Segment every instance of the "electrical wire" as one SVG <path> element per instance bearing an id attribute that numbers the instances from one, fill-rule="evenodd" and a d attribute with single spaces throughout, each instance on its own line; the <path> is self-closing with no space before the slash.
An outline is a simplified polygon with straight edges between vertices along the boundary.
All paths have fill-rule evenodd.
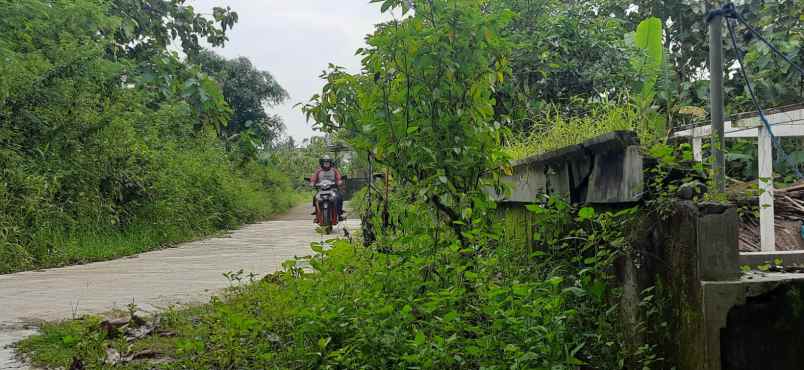
<path id="1" fill-rule="evenodd" d="M 738 64 L 740 74 L 744 81 L 752 101 L 758 113 L 759 117 L 765 128 L 766 128 L 774 146 L 777 150 L 780 156 L 784 159 L 788 166 L 792 167 L 798 179 L 804 178 L 797 166 L 783 149 L 779 140 L 773 133 L 771 126 L 766 117 L 761 107 L 745 70 L 743 62 L 743 56 L 741 51 L 738 46 L 731 18 L 727 17 L 725 19 Z M 737 14 L 735 11 L 733 14 Z"/>

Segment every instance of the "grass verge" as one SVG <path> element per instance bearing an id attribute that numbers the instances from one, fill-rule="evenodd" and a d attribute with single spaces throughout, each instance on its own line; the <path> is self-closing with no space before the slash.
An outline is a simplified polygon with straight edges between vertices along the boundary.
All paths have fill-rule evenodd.
<path id="1" fill-rule="evenodd" d="M 39 248 L 34 259 L 15 261 L 12 255 L 6 258 L 0 252 L 0 273 L 10 273 L 28 270 L 59 267 L 109 260 L 133 255 L 145 252 L 172 247 L 179 243 L 201 239 L 222 231 L 234 229 L 244 224 L 268 219 L 308 200 L 309 194 L 298 192 L 266 192 L 252 194 L 254 198 L 264 197 L 254 201 L 247 208 L 235 209 L 237 216 L 228 218 L 225 223 L 215 222 L 200 222 L 194 227 L 191 223 L 166 221 L 145 223 L 139 222 L 121 229 L 91 230 L 68 233 L 60 232 L 41 232 L 37 237 Z"/>
<path id="2" fill-rule="evenodd" d="M 85 368 L 145 369 L 411 369 L 506 369 L 511 368 L 576 369 L 585 366 L 599 369 L 648 368 L 655 357 L 650 349 L 630 354 L 616 305 L 618 291 L 609 287 L 611 265 L 623 240 L 621 215 L 596 215 L 587 209 L 582 217 L 573 214 L 564 203 L 550 204 L 535 217 L 546 248 L 535 250 L 496 236 L 493 248 L 482 248 L 474 253 L 444 239 L 431 239 L 432 234 L 411 232 L 378 241 L 377 248 L 364 248 L 341 239 L 313 245 L 316 255 L 283 263 L 284 270 L 254 281 L 242 276 L 230 275 L 233 285 L 229 292 L 205 305 L 164 312 L 158 330 L 143 339 L 129 341 L 102 330 L 96 317 L 45 325 L 40 334 L 22 342 L 18 348 L 38 365 L 50 368 L 69 367 L 77 358 Z M 409 228 L 428 227 L 433 221 L 428 215 L 407 207 L 399 216 Z M 109 348 L 132 359 L 110 364 Z M 518 225 L 519 219 L 513 218 L 502 223 Z M 135 358 L 137 353 L 148 353 L 150 358 Z"/>

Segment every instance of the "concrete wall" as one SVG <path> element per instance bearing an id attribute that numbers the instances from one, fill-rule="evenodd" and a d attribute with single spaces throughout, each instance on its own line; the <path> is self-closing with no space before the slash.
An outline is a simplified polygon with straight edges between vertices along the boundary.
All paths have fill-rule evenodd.
<path id="1" fill-rule="evenodd" d="M 672 342 L 663 344 L 670 361 L 680 369 L 719 369 L 718 362 L 707 365 L 711 360 L 720 358 L 719 337 L 720 320 L 713 304 L 719 302 L 715 297 L 723 293 L 718 288 L 704 295 L 704 281 L 733 281 L 739 279 L 739 269 L 737 265 L 737 217 L 735 208 L 720 204 L 697 204 L 687 201 L 680 201 L 666 219 L 645 217 L 632 238 L 633 252 L 624 262 L 626 267 L 630 264 L 639 273 L 633 274 L 635 282 L 624 279 L 621 284 L 634 284 L 643 289 L 653 286 L 661 286 L 665 297 L 670 303 L 666 315 Z M 726 301 L 730 302 L 732 295 L 727 293 Z"/>
<path id="2" fill-rule="evenodd" d="M 504 177 L 502 181 L 510 187 L 511 191 L 507 194 L 498 194 L 491 191 L 497 200 L 504 203 L 532 203 L 545 194 L 558 195 L 577 203 L 612 204 L 635 202 L 641 199 L 644 187 L 643 174 L 643 162 L 638 140 L 633 132 L 619 131 L 602 135 L 579 144 L 532 156 L 515 162 L 512 175 Z"/>
<path id="3" fill-rule="evenodd" d="M 666 312 L 671 341 L 663 345 L 671 363 L 681 370 L 745 370 L 764 369 L 791 370 L 804 368 L 804 351 L 799 350 L 802 331 L 795 329 L 804 326 L 804 302 L 797 294 L 802 289 L 791 287 L 804 285 L 804 274 L 740 272 L 737 235 L 737 208 L 727 204 L 680 201 L 666 219 L 645 218 L 632 237 L 633 253 L 623 261 L 620 284 L 626 287 L 633 284 L 637 290 L 660 285 L 670 304 Z M 625 294 L 624 306 L 637 304 L 639 300 Z M 793 293 L 777 294 L 779 290 Z"/>

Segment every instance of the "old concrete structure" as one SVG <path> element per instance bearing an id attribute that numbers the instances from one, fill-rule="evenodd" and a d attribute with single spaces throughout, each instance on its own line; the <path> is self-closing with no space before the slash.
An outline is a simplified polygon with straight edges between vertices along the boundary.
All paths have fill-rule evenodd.
<path id="1" fill-rule="evenodd" d="M 623 293 L 621 306 L 625 322 L 636 322 L 639 318 L 639 292 L 658 285 L 669 304 L 665 313 L 672 341 L 663 344 L 670 361 L 682 370 L 804 369 L 804 352 L 798 348 L 804 321 L 804 274 L 741 272 L 740 264 L 750 259 L 738 253 L 738 219 L 735 207 L 727 204 L 678 201 L 665 217 L 644 217 L 631 236 L 632 251 L 617 265 L 618 281 Z M 600 204 L 608 208 L 631 206 L 642 199 L 644 192 L 644 162 L 634 133 L 615 132 L 575 145 L 515 162 L 513 175 L 503 179 L 512 189 L 509 194 L 495 194 L 504 212 L 522 222 L 524 227 L 509 234 L 512 240 L 531 241 L 531 217 L 522 205 L 536 201 L 543 194 L 559 195 L 575 203 Z"/>
<path id="2" fill-rule="evenodd" d="M 510 194 L 494 194 L 499 201 L 509 203 L 527 203 L 534 202 L 538 196 L 545 194 L 561 195 L 574 202 L 585 203 L 612 204 L 634 202 L 640 200 L 643 190 L 643 161 L 635 133 L 624 131 L 617 131 L 591 139 L 579 144 L 532 156 L 515 162 L 513 166 L 513 174 L 502 179 L 511 189 Z"/>

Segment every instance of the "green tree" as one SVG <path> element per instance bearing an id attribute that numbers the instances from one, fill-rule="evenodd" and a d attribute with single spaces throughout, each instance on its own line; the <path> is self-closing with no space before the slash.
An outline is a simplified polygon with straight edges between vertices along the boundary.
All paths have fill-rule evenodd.
<path id="1" fill-rule="evenodd" d="M 121 4 L 135 5 L 143 2 L 79 0 L 63 1 L 33 0 L 25 1 L 0 1 L 0 92 L 0 274 L 24 268 L 78 262 L 136 252 L 256 218 L 268 210 L 284 207 L 269 190 L 287 186 L 270 168 L 250 162 L 234 168 L 214 130 L 228 123 L 231 111 L 218 84 L 196 66 L 183 62 L 178 54 L 167 49 L 167 42 L 155 42 L 154 29 L 190 26 L 175 24 L 179 18 L 143 9 L 131 18 L 119 9 Z M 144 25 L 143 14 L 153 15 L 146 28 L 134 28 L 129 51 L 122 49 L 119 29 L 131 21 Z M 221 38 L 224 27 L 214 28 L 185 28 L 185 37 L 201 40 L 213 34 Z M 189 8 L 183 7 L 181 19 L 203 19 Z M 109 234 L 118 242 L 92 245 Z M 174 1 L 152 1 L 163 5 L 183 3 Z M 130 244 L 118 241 L 135 234 Z"/>
<path id="2" fill-rule="evenodd" d="M 147 60 L 167 49 L 171 43 L 177 42 L 188 56 L 192 56 L 202 50 L 201 40 L 214 47 L 223 46 L 227 39 L 226 33 L 238 20 L 238 15 L 228 7 L 213 7 L 212 20 L 196 12 L 193 7 L 186 4 L 188 0 L 101 0 L 107 7 L 109 15 L 119 18 L 117 26 L 112 30 L 115 44 L 114 52 L 138 59 Z"/>
<path id="3" fill-rule="evenodd" d="M 642 54 L 629 39 L 643 20 L 655 16 L 661 22 L 666 64 L 655 84 L 655 106 L 671 123 L 680 107 L 692 105 L 702 107 L 707 104 L 709 83 L 706 75 L 708 54 L 708 30 L 704 20 L 707 10 L 719 5 L 712 1 L 595 0 L 582 2 L 551 0 L 502 0 L 486 4 L 490 10 L 511 9 L 517 14 L 502 34 L 514 44 L 511 60 L 513 76 L 508 86 L 498 90 L 498 115 L 516 131 L 530 131 L 545 123 L 541 119 L 545 111 L 556 110 L 569 115 L 587 114 L 599 100 L 640 94 L 640 88 L 634 89 L 633 81 L 641 82 L 644 73 L 630 61 Z M 787 55 L 800 64 L 804 64 L 804 53 L 800 50 L 804 37 L 800 15 L 804 10 L 804 2 L 785 0 L 752 0 L 743 2 L 737 7 L 740 12 Z M 801 76 L 755 39 L 742 40 L 750 76 L 766 106 L 776 106 L 799 102 L 804 92 Z M 725 80 L 728 106 L 731 113 L 752 109 L 744 83 L 737 73 L 730 73 Z M 726 43 L 725 65 L 732 66 L 735 61 L 735 51 Z M 746 29 L 739 27 L 742 36 Z"/>
<path id="4" fill-rule="evenodd" d="M 705 72 L 708 68 L 708 29 L 704 19 L 707 11 L 721 5 L 715 1 L 669 0 L 656 1 L 648 0 L 608 0 L 602 8 L 602 13 L 611 14 L 622 21 L 627 29 L 634 30 L 643 19 L 654 16 L 662 20 L 669 61 L 673 72 L 669 91 L 673 92 L 672 97 L 659 92 L 661 99 L 678 101 L 678 105 L 706 106 L 708 99 L 708 80 Z M 804 29 L 801 16 L 804 12 L 804 2 L 793 0 L 751 0 L 738 3 L 738 11 L 769 40 L 800 65 L 804 63 L 804 53 L 801 46 L 804 41 Z M 740 41 L 746 53 L 747 68 L 759 94 L 767 106 L 778 106 L 802 101 L 802 80 L 800 75 L 757 40 L 747 35 L 744 28 L 738 27 L 741 35 L 745 35 L 745 39 Z M 725 80 L 727 98 L 727 105 L 733 113 L 752 109 L 748 95 L 743 82 L 738 73 L 728 73 Z M 735 62 L 735 52 L 726 41 L 725 66 L 732 66 Z M 724 27 L 724 41 L 729 39 Z"/>
<path id="5" fill-rule="evenodd" d="M 258 70 L 249 59 L 244 57 L 228 60 L 208 50 L 204 50 L 190 58 L 191 62 L 198 64 L 202 71 L 212 76 L 220 85 L 225 99 L 232 111 L 232 116 L 227 125 L 221 127 L 220 134 L 225 141 L 232 141 L 237 139 L 245 132 L 249 137 L 256 137 L 261 145 L 269 145 L 280 136 L 284 129 L 283 123 L 280 117 L 266 112 L 266 108 L 284 102 L 288 97 L 288 93 L 274 78 L 269 72 Z"/>
<path id="6" fill-rule="evenodd" d="M 499 35 L 512 15 L 508 11 L 483 12 L 483 0 L 419 0 L 413 1 L 387 0 L 382 3 L 382 10 L 399 9 L 407 15 L 402 19 L 379 25 L 374 33 L 367 37 L 368 48 L 356 51 L 362 58 L 363 73 L 349 75 L 337 67 L 332 67 L 322 76 L 327 82 L 321 94 L 315 95 L 304 110 L 317 126 L 327 131 L 337 131 L 357 150 L 373 153 L 378 162 L 391 168 L 393 177 L 416 189 L 420 198 L 435 207 L 465 247 L 470 241 L 467 233 L 490 205 L 483 190 L 484 185 L 489 185 L 495 169 L 503 165 L 506 158 L 499 146 L 501 125 L 494 121 L 495 92 L 509 72 L 507 42 Z"/>
<path id="7" fill-rule="evenodd" d="M 554 0 L 503 0 L 488 3 L 491 12 L 509 8 L 517 14 L 514 18 L 501 32 L 513 45 L 511 57 L 512 78 L 508 87 L 501 90 L 498 110 L 510 115 L 515 129 L 524 130 L 531 128 L 533 116 L 551 105 L 569 113 L 584 112 L 584 102 L 620 93 L 627 88 L 631 70 L 628 64 L 630 49 L 622 37 L 627 31 L 622 22 L 598 11 L 603 1 L 596 0 L 583 2 Z"/>

